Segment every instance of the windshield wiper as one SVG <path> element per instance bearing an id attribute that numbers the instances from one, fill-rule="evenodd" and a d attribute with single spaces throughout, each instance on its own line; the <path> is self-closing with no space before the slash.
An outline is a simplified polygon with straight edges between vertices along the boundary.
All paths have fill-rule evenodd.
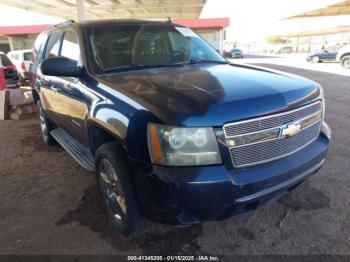
<path id="1" fill-rule="evenodd" d="M 170 67 L 180 67 L 185 66 L 182 64 L 135 64 L 137 65 L 123 66 L 108 68 L 103 70 L 104 73 L 108 73 L 122 71 L 136 70 L 140 70 L 149 68 L 153 68 Z"/>
<path id="2" fill-rule="evenodd" d="M 228 62 L 226 61 L 209 60 L 201 59 L 190 59 L 190 60 L 184 63 L 185 64 L 198 64 L 205 63 L 220 64 L 228 64 Z"/>

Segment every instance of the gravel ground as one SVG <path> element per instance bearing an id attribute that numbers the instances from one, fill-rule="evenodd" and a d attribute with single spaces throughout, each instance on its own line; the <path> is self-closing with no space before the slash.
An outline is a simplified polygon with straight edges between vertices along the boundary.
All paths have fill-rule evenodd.
<path id="1" fill-rule="evenodd" d="M 102 209 L 93 178 L 81 168 L 59 147 L 49 147 L 42 144 L 36 119 L 0 122 L 0 218 L 0 254 L 192 254 L 213 254 L 217 255 L 232 254 L 350 254 L 350 140 L 349 136 L 350 124 L 350 77 L 273 65 L 268 66 L 302 75 L 317 81 L 324 86 L 326 97 L 326 119 L 333 131 L 333 141 L 326 164 L 321 171 L 299 187 L 279 200 L 259 209 L 254 213 L 247 214 L 237 218 L 219 222 L 212 222 L 188 228 L 180 228 L 161 225 L 157 225 L 144 236 L 132 241 L 126 240 L 111 232 L 108 226 Z"/>

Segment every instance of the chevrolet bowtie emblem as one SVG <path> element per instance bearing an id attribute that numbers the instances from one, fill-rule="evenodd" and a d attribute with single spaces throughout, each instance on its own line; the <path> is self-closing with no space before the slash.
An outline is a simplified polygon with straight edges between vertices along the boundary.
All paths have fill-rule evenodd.
<path id="1" fill-rule="evenodd" d="M 290 123 L 292 124 L 288 124 L 285 128 L 283 128 L 282 132 L 282 136 L 291 137 L 299 133 L 301 129 L 301 127 L 300 123 Z"/>

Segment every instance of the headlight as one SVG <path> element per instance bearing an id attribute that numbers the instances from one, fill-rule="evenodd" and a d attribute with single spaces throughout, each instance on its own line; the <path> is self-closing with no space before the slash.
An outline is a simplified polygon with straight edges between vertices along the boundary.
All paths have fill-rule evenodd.
<path id="1" fill-rule="evenodd" d="M 153 163 L 162 165 L 175 166 L 207 165 L 217 164 L 221 163 L 221 159 L 219 150 L 213 128 L 183 128 L 173 127 L 155 124 L 148 124 L 148 144 L 151 157 Z"/>
<path id="2" fill-rule="evenodd" d="M 322 118 L 324 121 L 325 115 L 325 99 L 323 87 L 320 85 L 319 86 L 320 90 L 320 94 L 322 101 Z"/>

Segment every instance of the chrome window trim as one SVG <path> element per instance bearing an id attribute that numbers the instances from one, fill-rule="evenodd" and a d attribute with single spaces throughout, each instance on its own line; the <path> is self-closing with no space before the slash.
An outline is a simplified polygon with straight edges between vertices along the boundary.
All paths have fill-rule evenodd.
<path id="1" fill-rule="evenodd" d="M 321 104 L 321 112 L 322 110 L 322 100 L 318 100 L 314 102 L 307 105 L 302 106 L 295 109 L 280 113 L 268 115 L 269 116 L 265 116 L 254 118 L 253 118 L 246 120 L 239 121 L 231 123 L 224 124 L 223 127 L 224 134 L 225 138 L 233 138 L 240 135 L 228 136 L 227 136 L 226 132 L 226 128 L 246 123 L 258 121 L 277 117 L 290 114 L 295 112 L 300 111 L 306 108 L 310 107 L 319 103 Z M 249 132 L 252 133 L 256 133 L 264 130 L 259 130 L 254 132 Z M 250 133 L 245 133 L 247 134 L 239 134 L 241 135 L 245 135 Z M 273 128 L 278 128 L 278 126 L 277 126 Z M 320 111 L 316 112 L 319 113 L 319 112 Z"/>
<path id="2" fill-rule="evenodd" d="M 322 124 L 322 119 L 314 123 L 319 123 L 319 129 L 317 134 L 318 134 L 315 138 L 309 141 L 309 142 L 302 146 L 286 154 L 282 155 L 272 158 L 267 159 L 260 161 L 248 164 L 239 165 L 235 165 L 232 152 L 231 150 L 238 147 L 231 147 L 229 148 L 231 160 L 234 167 L 237 168 L 241 168 L 253 166 L 270 162 L 289 156 L 303 149 L 315 141 L 319 136 L 321 130 Z M 304 130 L 314 125 L 315 124 L 313 124 L 303 129 Z M 281 137 L 281 139 L 287 139 L 289 138 Z M 265 142 L 267 141 L 262 141 Z M 251 145 L 253 144 L 248 144 Z"/>

